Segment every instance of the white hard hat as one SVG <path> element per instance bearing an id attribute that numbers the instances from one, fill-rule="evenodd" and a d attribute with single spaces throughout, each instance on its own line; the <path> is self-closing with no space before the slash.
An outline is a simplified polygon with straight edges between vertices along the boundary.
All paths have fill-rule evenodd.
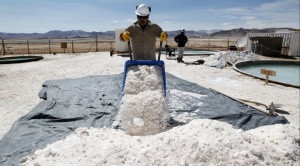
<path id="1" fill-rule="evenodd" d="M 181 32 L 185 32 L 185 29 L 183 28 L 181 28 Z"/>
<path id="2" fill-rule="evenodd" d="M 151 11 L 151 7 L 150 7 L 145 4 L 140 4 L 140 5 L 136 7 L 136 12 L 135 10 L 136 15 L 141 16 L 149 16 Z"/>

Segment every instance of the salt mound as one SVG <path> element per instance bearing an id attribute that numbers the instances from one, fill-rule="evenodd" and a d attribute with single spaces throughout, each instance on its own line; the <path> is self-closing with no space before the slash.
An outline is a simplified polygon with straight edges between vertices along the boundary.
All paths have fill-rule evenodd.
<path id="1" fill-rule="evenodd" d="M 146 135 L 155 134 L 163 131 L 168 127 L 169 114 L 166 99 L 164 95 L 164 91 L 161 66 L 154 66 L 141 65 L 137 66 L 130 66 L 127 73 L 122 101 L 117 119 L 121 122 L 121 127 L 125 129 L 127 134 L 134 135 Z"/>
<path id="2" fill-rule="evenodd" d="M 151 66 L 143 65 L 139 65 L 137 66 L 132 66 L 128 67 L 127 71 L 125 84 L 124 91 L 124 95 L 130 94 L 135 95 L 145 91 L 149 91 L 156 90 L 160 93 L 161 93 L 165 92 L 163 91 L 164 87 L 163 86 L 162 71 L 161 67 L 155 65 Z"/>
<path id="3" fill-rule="evenodd" d="M 31 157 L 26 157 L 21 159 L 21 166 L 54 165 L 87 165 L 91 166 L 102 165 L 137 165 L 141 166 L 156 165 L 299 165 L 299 159 L 299 132 L 294 132 L 300 128 L 292 125 L 280 125 L 282 124 L 268 126 L 278 133 L 261 134 L 260 136 L 261 129 L 259 128 L 245 132 L 241 130 L 232 129 L 232 126 L 226 123 L 213 120 L 203 119 L 197 119 L 183 126 L 175 127 L 165 132 L 154 135 L 146 136 L 132 136 L 128 135 L 121 130 L 116 130 L 108 128 L 80 128 L 63 140 L 54 143 L 41 150 L 37 150 Z M 274 138 L 268 136 L 278 135 Z"/>
<path id="4" fill-rule="evenodd" d="M 222 51 L 209 56 L 209 58 L 205 61 L 205 65 L 213 67 L 222 68 L 226 67 L 228 62 L 229 63 L 232 64 L 243 61 L 252 61 L 259 60 L 258 56 L 253 53 L 252 51 L 249 50 L 245 51 Z"/>

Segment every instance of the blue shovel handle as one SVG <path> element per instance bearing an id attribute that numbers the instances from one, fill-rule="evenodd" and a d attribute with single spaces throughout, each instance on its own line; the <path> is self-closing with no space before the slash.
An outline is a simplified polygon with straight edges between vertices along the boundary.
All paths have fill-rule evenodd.
<path id="1" fill-rule="evenodd" d="M 128 41 L 128 46 L 129 50 L 130 60 L 132 60 L 132 53 L 130 41 Z"/>

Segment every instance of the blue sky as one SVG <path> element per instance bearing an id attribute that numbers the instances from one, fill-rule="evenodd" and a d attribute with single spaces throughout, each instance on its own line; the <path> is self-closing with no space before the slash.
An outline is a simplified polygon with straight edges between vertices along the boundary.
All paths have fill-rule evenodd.
<path id="1" fill-rule="evenodd" d="M 69 30 L 100 31 L 113 31 L 118 28 L 124 28 L 136 21 L 135 8 L 137 5 L 143 3 L 151 6 L 152 12 L 150 16 L 150 20 L 160 25 L 166 31 L 177 30 L 181 28 L 188 30 L 206 30 L 221 29 L 226 30 L 236 28 L 255 28 L 259 29 L 273 27 L 287 27 L 299 29 L 299 0 L 142 0 L 48 0 L 1 0 L 0 5 L 0 32 L 15 33 L 45 33 L 52 30 L 60 30 L 65 31 Z"/>

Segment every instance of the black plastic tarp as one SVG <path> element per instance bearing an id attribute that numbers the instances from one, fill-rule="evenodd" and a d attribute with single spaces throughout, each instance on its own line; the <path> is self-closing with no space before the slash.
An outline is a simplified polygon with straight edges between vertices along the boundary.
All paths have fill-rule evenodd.
<path id="1" fill-rule="evenodd" d="M 121 96 L 122 80 L 123 74 L 116 75 L 94 76 L 74 79 L 52 80 L 45 81 L 38 96 L 43 99 L 35 108 L 26 115 L 18 119 L 13 126 L 4 137 L 0 140 L 0 165 L 19 165 L 20 158 L 33 154 L 35 150 L 43 148 L 48 144 L 55 142 L 62 139 L 79 127 L 94 127 L 99 128 L 104 127 L 111 127 L 115 116 L 117 115 L 121 102 L 122 94 Z M 193 113 L 191 118 L 195 119 L 200 118 L 206 118 L 213 119 L 229 123 L 235 128 L 240 129 L 247 130 L 266 125 L 279 124 L 285 124 L 290 123 L 282 116 L 271 116 L 228 97 L 215 91 L 200 86 L 194 83 L 189 82 L 176 77 L 170 74 L 166 73 L 167 87 L 167 100 L 170 111 L 174 115 L 178 115 L 186 113 Z M 176 117 L 171 120 L 170 127 L 185 123 L 176 121 Z M 201 95 L 204 97 L 198 98 L 188 94 L 196 94 Z M 177 97 L 177 102 L 175 107 L 172 98 Z M 172 91 L 183 92 L 189 93 L 171 93 Z"/>

